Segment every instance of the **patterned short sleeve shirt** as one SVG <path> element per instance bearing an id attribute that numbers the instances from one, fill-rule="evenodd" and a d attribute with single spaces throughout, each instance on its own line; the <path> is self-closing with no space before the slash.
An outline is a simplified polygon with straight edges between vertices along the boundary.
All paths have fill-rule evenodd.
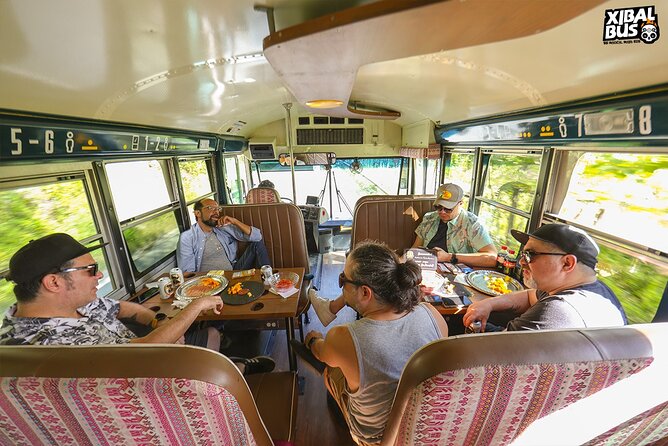
<path id="1" fill-rule="evenodd" d="M 15 317 L 16 305 L 12 306 L 6 313 L 0 333 L 0 344 L 71 345 L 124 344 L 136 337 L 117 317 L 120 307 L 117 301 L 106 298 L 97 298 L 96 300 L 77 310 L 81 316 L 80 318 L 37 318 Z"/>
<path id="2" fill-rule="evenodd" d="M 460 253 L 475 253 L 485 246 L 492 244 L 493 246 L 493 241 L 486 229 L 480 222 L 475 214 L 462 209 L 459 215 L 454 219 L 448 222 L 447 243 L 449 252 Z M 427 246 L 429 242 L 436 234 L 440 220 L 438 212 L 429 212 L 425 214 L 421 223 L 414 232 L 423 239 L 424 246 Z"/>

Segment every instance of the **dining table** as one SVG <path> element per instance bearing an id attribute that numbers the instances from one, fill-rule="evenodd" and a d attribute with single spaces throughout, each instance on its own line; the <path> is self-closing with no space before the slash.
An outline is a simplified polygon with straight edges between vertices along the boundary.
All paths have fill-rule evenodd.
<path id="1" fill-rule="evenodd" d="M 261 320 L 284 319 L 288 346 L 289 365 L 292 372 L 297 370 L 296 358 L 291 346 L 290 341 L 294 339 L 295 321 L 297 314 L 300 292 L 304 276 L 304 268 L 299 266 L 294 268 L 281 268 L 280 271 L 293 272 L 297 274 L 299 278 L 295 286 L 295 292 L 287 297 L 276 294 L 268 285 L 264 285 L 264 292 L 259 298 L 248 303 L 240 304 L 224 304 L 221 313 L 217 314 L 210 310 L 201 313 L 195 321 L 239 320 Z M 164 299 L 157 295 L 141 303 L 145 307 L 169 319 L 177 315 L 180 309 L 173 305 L 175 297 Z M 250 275 L 235 277 L 240 272 L 236 271 L 224 271 L 223 275 L 230 281 L 225 289 L 229 289 L 237 283 L 250 281 L 264 283 L 260 275 L 260 269 L 256 268 Z M 198 272 L 194 276 L 207 274 L 207 272 Z M 279 271 L 274 269 L 274 273 Z"/>

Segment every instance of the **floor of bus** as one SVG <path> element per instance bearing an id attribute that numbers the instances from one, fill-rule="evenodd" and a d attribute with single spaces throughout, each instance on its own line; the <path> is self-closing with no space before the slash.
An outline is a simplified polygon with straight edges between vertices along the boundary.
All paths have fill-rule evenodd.
<path id="1" fill-rule="evenodd" d="M 303 392 L 299 395 L 296 432 L 294 441 L 296 445 L 342 446 L 355 445 L 344 422 L 335 411 L 329 408 L 327 402 L 327 393 L 322 376 L 304 362 L 298 359 L 298 368 Z M 228 356 L 268 354 L 276 361 L 276 371 L 289 370 L 286 335 L 284 330 L 257 330 L 259 331 L 228 332 L 231 345 L 221 351 Z M 338 276 L 343 269 L 345 253 L 349 248 L 350 240 L 350 232 L 337 234 L 333 238 L 333 250 L 327 253 L 311 256 L 311 270 L 314 275 L 314 286 L 318 289 L 321 296 L 333 299 L 339 295 Z M 337 319 L 328 327 L 323 327 L 312 308 L 309 309 L 309 323 L 304 325 L 304 335 L 313 329 L 325 334 L 334 324 L 346 323 L 355 320 L 355 311 L 346 307 L 337 315 Z"/>

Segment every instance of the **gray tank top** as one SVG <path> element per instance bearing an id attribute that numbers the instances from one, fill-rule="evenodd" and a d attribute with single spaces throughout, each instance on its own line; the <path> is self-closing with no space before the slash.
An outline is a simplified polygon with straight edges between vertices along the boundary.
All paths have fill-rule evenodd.
<path id="1" fill-rule="evenodd" d="M 358 362 L 360 373 L 360 387 L 354 394 L 346 390 L 349 396 L 348 408 L 350 416 L 350 429 L 359 438 L 369 443 L 379 443 L 382 437 L 401 372 L 411 355 L 422 346 L 441 337 L 437 323 L 426 303 L 420 303 L 412 312 L 397 320 L 381 321 L 364 318 L 355 321 L 348 325 L 358 356 Z"/>
<path id="2" fill-rule="evenodd" d="M 233 269 L 224 249 L 220 242 L 213 232 L 206 235 L 205 244 L 200 267 L 200 271 L 223 270 L 231 270 Z"/>

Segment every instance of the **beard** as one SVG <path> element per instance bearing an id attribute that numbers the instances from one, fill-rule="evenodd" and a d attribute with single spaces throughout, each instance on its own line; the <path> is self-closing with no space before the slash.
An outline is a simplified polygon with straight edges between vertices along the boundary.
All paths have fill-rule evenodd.
<path id="1" fill-rule="evenodd" d="M 530 289 L 538 289 L 538 286 L 532 275 L 528 276 L 524 276 L 523 278 L 523 282 L 526 287 Z"/>
<path id="2" fill-rule="evenodd" d="M 211 218 L 207 220 L 202 220 L 202 224 L 203 223 L 208 226 L 213 227 L 217 227 L 218 225 L 218 218 L 214 219 Z"/>

